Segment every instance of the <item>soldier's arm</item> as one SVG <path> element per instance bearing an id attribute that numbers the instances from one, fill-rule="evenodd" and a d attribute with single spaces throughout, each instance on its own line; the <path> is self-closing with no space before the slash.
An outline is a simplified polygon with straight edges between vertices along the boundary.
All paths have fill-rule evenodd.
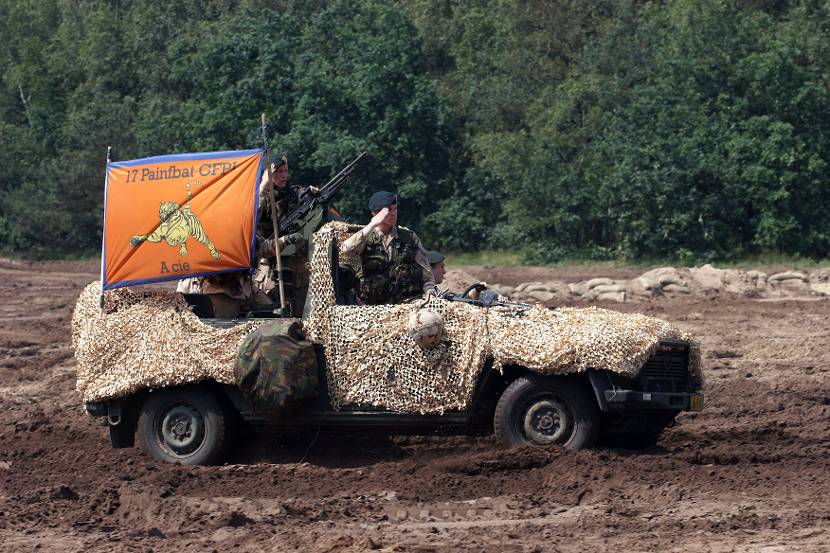
<path id="1" fill-rule="evenodd" d="M 262 173 L 261 178 L 259 184 L 259 188 L 261 194 L 263 190 L 264 190 L 269 183 L 270 181 L 268 168 L 265 168 Z"/>
<path id="2" fill-rule="evenodd" d="M 427 253 L 420 240 L 414 232 L 412 238 L 416 248 L 415 260 L 422 270 L 424 278 L 423 291 L 425 292 L 434 291 L 436 287 L 433 274 L 427 258 Z"/>
<path id="3" fill-rule="evenodd" d="M 296 195 L 297 202 L 302 201 L 305 197 L 310 195 L 315 196 L 319 193 L 319 189 L 314 186 L 294 186 L 294 188 Z"/>
<path id="4" fill-rule="evenodd" d="M 258 236 L 257 239 L 255 249 L 255 257 L 262 258 L 273 258 L 275 255 L 274 240 L 273 238 L 267 239 L 262 238 Z"/>
<path id="5" fill-rule="evenodd" d="M 265 239 L 258 235 L 255 250 L 255 256 L 261 258 L 273 258 L 275 255 L 274 240 L 273 238 Z M 286 245 L 302 243 L 303 244 L 307 243 L 300 233 L 293 233 L 279 238 L 279 248 L 281 252 Z"/>
<path id="6" fill-rule="evenodd" d="M 263 174 L 259 184 L 258 193 L 258 214 L 261 214 L 270 199 L 269 187 L 271 186 L 267 169 Z M 281 189 L 275 188 L 274 193 L 275 200 L 279 206 Z"/>
<path id="7" fill-rule="evenodd" d="M 382 223 L 389 211 L 388 207 L 383 209 L 377 213 L 365 227 L 351 236 L 341 245 L 341 253 L 353 253 L 359 255 L 364 251 L 368 238 L 373 230 Z"/>
<path id="8" fill-rule="evenodd" d="M 261 209 L 268 195 L 268 191 L 269 179 L 268 170 L 266 169 L 263 173 L 259 185 L 258 190 L 258 194 L 259 208 Z"/>
<path id="9" fill-rule="evenodd" d="M 341 244 L 341 251 L 344 253 L 353 253 L 359 255 L 364 251 L 369 234 L 367 233 L 364 235 L 365 228 L 356 232 Z"/>

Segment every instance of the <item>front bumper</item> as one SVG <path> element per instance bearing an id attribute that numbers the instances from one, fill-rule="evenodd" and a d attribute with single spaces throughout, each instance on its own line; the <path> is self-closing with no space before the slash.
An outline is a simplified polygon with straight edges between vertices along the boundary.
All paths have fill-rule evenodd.
<path id="1" fill-rule="evenodd" d="M 85 402 L 84 409 L 90 417 L 100 418 L 106 417 L 109 415 L 107 402 L 103 401 L 101 402 Z"/>
<path id="2" fill-rule="evenodd" d="M 619 389 L 605 389 L 603 393 L 606 404 L 610 410 L 627 409 L 647 410 L 651 409 L 664 410 L 675 410 L 702 411 L 704 404 L 704 397 L 702 393 L 671 392 L 648 392 Z"/>

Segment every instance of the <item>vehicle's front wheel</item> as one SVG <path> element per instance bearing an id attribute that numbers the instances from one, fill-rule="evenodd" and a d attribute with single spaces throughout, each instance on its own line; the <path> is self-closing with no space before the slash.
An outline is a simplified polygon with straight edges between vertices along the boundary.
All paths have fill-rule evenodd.
<path id="1" fill-rule="evenodd" d="M 151 394 L 143 404 L 138 422 L 139 441 L 144 452 L 154 458 L 173 463 L 188 465 L 208 465 L 221 463 L 225 457 L 229 443 L 230 433 L 230 421 L 221 404 L 209 389 L 196 386 L 179 388 L 163 389 Z"/>
<path id="2" fill-rule="evenodd" d="M 527 444 L 541 446 L 560 445 L 576 450 L 589 447 L 595 443 L 599 434 L 599 415 L 595 400 L 577 379 L 565 376 L 552 376 L 528 375 L 517 379 L 508 386 L 498 401 L 494 416 L 494 429 L 497 439 L 508 446 Z"/>

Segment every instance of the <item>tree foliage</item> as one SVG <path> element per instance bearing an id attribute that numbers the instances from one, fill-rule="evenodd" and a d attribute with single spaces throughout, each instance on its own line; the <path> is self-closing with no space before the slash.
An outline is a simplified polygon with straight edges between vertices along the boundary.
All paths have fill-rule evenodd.
<path id="1" fill-rule="evenodd" d="M 0 0 L 0 133 L 0 249 L 38 256 L 94 252 L 100 244 L 104 154 L 111 144 L 119 160 L 175 152 L 254 147 L 259 143 L 258 114 L 265 112 L 271 121 L 271 147 L 289 154 L 292 181 L 319 184 L 362 149 L 373 155 L 337 203 L 352 221 L 367 220 L 366 200 L 373 189 L 395 189 L 402 197 L 402 221 L 414 227 L 428 246 L 453 250 L 488 248 L 520 249 L 530 261 L 551 261 L 568 254 L 600 258 L 658 256 L 691 260 L 720 258 L 769 251 L 827 258 L 830 243 L 830 91 L 830 5 L 819 0 L 740 2 L 736 0 L 597 1 L 409 0 L 401 5 L 377 0 L 296 1 L 186 0 L 163 7 L 147 0 Z"/>

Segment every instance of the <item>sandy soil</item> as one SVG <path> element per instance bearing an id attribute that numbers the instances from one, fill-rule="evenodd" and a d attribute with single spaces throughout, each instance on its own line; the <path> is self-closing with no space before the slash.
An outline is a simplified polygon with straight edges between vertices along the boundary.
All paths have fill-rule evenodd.
<path id="1" fill-rule="evenodd" d="M 637 310 L 668 319 L 699 336 L 705 349 L 707 407 L 703 413 L 682 415 L 677 426 L 666 431 L 658 448 L 642 452 L 608 449 L 578 452 L 537 449 L 502 451 L 489 438 L 283 438 L 276 435 L 253 442 L 244 437 L 227 466 L 193 468 L 161 465 L 136 450 L 111 450 L 105 430 L 84 414 L 75 391 L 68 322 L 73 303 L 83 286 L 97 276 L 95 262 L 23 263 L 0 261 L 0 551 L 287 551 L 684 551 L 826 551 L 830 527 L 830 351 L 830 305 L 829 301 L 662 300 L 651 303 L 605 305 L 613 310 Z M 588 271 L 560 269 L 467 270 L 488 282 L 582 278 Z M 627 277 L 630 270 L 603 270 L 601 276 Z"/>

